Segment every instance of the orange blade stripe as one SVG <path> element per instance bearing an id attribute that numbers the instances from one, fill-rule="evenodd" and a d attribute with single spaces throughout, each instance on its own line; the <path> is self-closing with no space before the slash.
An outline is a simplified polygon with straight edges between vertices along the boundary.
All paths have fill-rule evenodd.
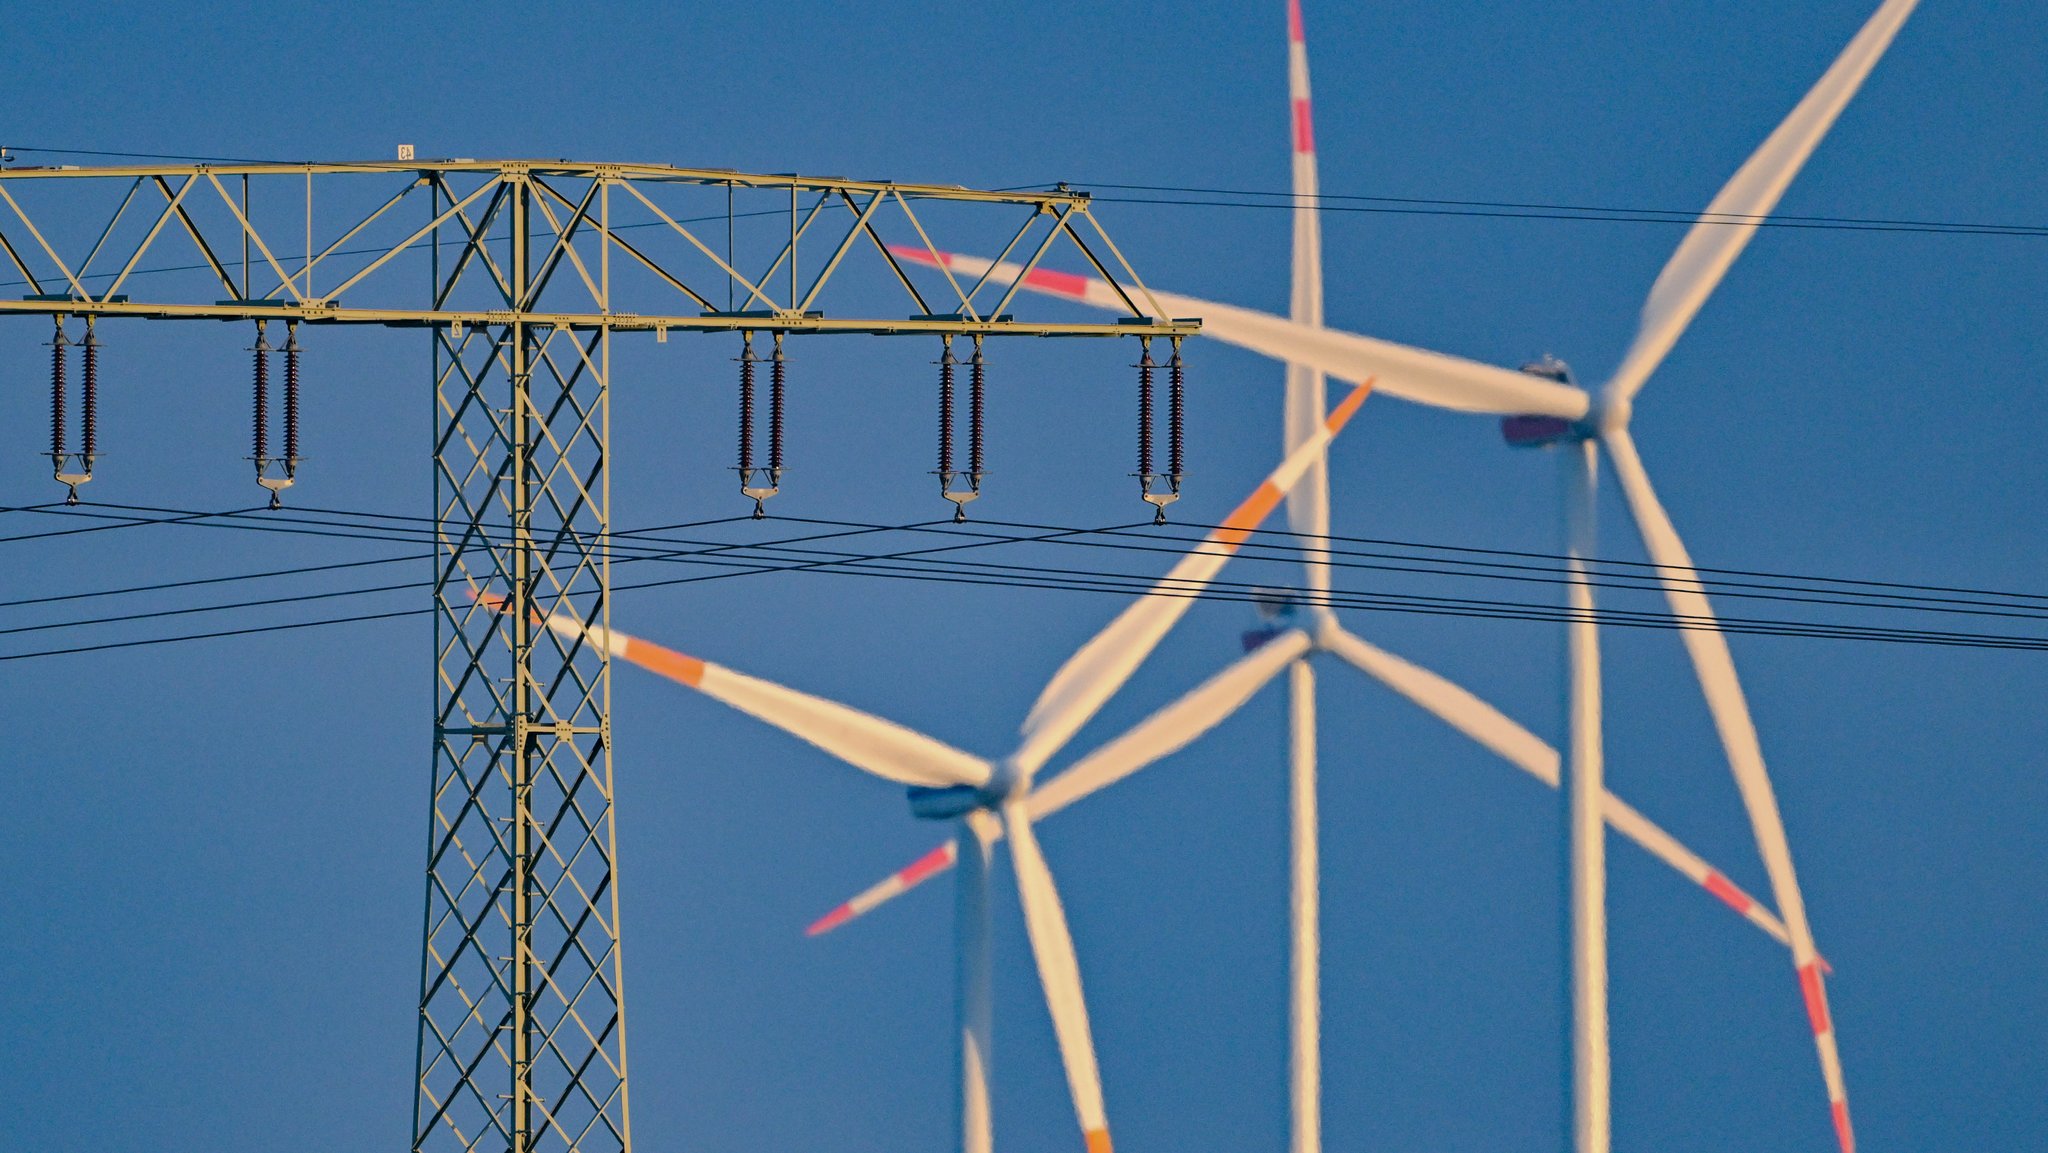
<path id="1" fill-rule="evenodd" d="M 1242 543 L 1250 534 L 1278 505 L 1285 495 L 1279 487 L 1269 481 L 1263 483 L 1222 522 L 1213 539 L 1227 547 L 1234 548 Z M 1325 425 L 1332 437 L 1346 425 L 1368 396 L 1374 381 L 1369 379 L 1354 388 L 1326 419 Z"/>
<path id="2" fill-rule="evenodd" d="M 1277 506 L 1283 496 L 1281 490 L 1269 481 L 1261 484 L 1258 489 L 1227 517 L 1213 537 L 1217 542 L 1233 548 L 1241 544 L 1250 534 Z"/>
<path id="3" fill-rule="evenodd" d="M 694 688 L 700 686 L 705 670 L 705 662 L 642 639 L 621 637 L 622 643 L 619 653 L 623 658 L 650 671 Z"/>
<path id="4" fill-rule="evenodd" d="M 1324 423 L 1333 435 L 1343 428 L 1362 405 L 1376 382 L 1376 378 L 1368 378 L 1353 389 L 1329 416 Z"/>
<path id="5" fill-rule="evenodd" d="M 1104 1128 L 1084 1131 L 1086 1153 L 1113 1153 L 1112 1145 L 1108 1130 Z"/>

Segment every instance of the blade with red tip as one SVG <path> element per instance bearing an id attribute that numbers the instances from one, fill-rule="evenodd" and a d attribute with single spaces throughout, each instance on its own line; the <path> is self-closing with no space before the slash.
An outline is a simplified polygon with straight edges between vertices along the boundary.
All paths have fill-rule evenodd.
<path id="1" fill-rule="evenodd" d="M 1820 964 L 1793 863 L 1784 824 L 1728 644 L 1700 584 L 1696 568 L 1654 490 L 1631 437 L 1621 428 L 1604 437 L 1626 500 L 1675 616 L 1689 625 L 1679 632 L 1694 668 L 1752 826 L 1778 908 L 1786 926 L 1811 1023 L 1835 1122 L 1844 1153 L 1852 1153 L 1854 1141 L 1848 1114 L 1845 1079 L 1827 1003 Z"/>
<path id="2" fill-rule="evenodd" d="M 1548 415 L 1576 421 L 1590 410 L 1589 396 L 1581 389 L 1501 367 L 1334 329 L 1313 327 L 1256 310 L 1152 290 L 1160 307 L 1177 316 L 1201 317 L 1203 335 L 1352 382 L 1374 379 L 1378 390 L 1399 398 L 1452 410 L 1505 415 Z M 939 254 L 946 267 L 975 277 L 993 268 L 992 277 L 1022 278 L 1025 289 L 1127 314 L 1123 299 L 1106 282 L 1092 278 L 1038 267 L 1026 273 L 1022 266 L 951 253 Z M 930 265 L 932 256 L 921 248 L 891 247 L 892 253 L 905 260 Z"/>
<path id="3" fill-rule="evenodd" d="M 958 852 L 957 841 L 950 840 L 837 907 L 807 928 L 806 935 L 817 936 L 831 931 L 883 903 L 955 866 Z"/>
<path id="4" fill-rule="evenodd" d="M 1314 328 L 1322 328 L 1324 284 L 1318 198 L 1319 188 L 1306 45 L 1299 0 L 1288 0 L 1288 69 L 1293 191 L 1290 317 L 1294 322 Z M 1289 362 L 1286 369 L 1285 449 L 1290 451 L 1313 434 L 1326 407 L 1324 374 L 1312 366 Z M 1328 461 L 1318 461 L 1289 495 L 1286 508 L 1290 530 L 1313 539 L 1329 536 Z M 1330 567 L 1311 554 L 1306 573 L 1311 590 L 1326 591 L 1330 585 Z"/>
<path id="5" fill-rule="evenodd" d="M 1022 739 L 1014 760 L 1028 772 L 1037 769 L 1073 735 L 1129 677 L 1193 603 L 1192 593 L 1199 592 L 1314 463 L 1356 412 L 1371 389 L 1370 381 L 1356 387 L 1325 419 L 1316 434 L 1289 455 L 1247 499 L 1153 586 L 1153 590 L 1128 608 L 1070 658 L 1053 677 L 1035 703 L 1022 728 Z"/>
<path id="6" fill-rule="evenodd" d="M 1557 751 L 1481 698 L 1438 674 L 1377 647 L 1338 626 L 1325 628 L 1322 643 L 1327 649 L 1555 790 L 1560 781 L 1560 760 Z M 1780 943 L 1790 945 L 1786 930 L 1777 917 L 1667 832 L 1609 791 L 1604 798 L 1603 817 L 1615 830 L 1722 901 Z"/>

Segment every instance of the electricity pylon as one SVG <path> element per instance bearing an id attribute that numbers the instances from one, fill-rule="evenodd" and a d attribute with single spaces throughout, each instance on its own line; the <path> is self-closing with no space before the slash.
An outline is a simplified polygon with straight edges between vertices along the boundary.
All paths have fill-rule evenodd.
<path id="1" fill-rule="evenodd" d="M 746 334 L 742 419 L 750 418 L 753 334 L 775 339 L 770 461 L 759 469 L 742 449 L 742 487 L 771 496 L 781 475 L 782 337 L 845 332 L 980 340 L 1010 335 L 1184 337 L 1198 322 L 1165 318 L 1077 191 L 1014 193 L 644 165 L 525 161 L 414 161 L 0 169 L 0 252 L 30 290 L 0 313 L 54 316 L 52 470 L 74 490 L 93 476 L 98 328 L 128 318 L 257 322 L 254 461 L 258 479 L 275 494 L 298 479 L 299 329 L 345 324 L 425 329 L 431 334 L 434 406 L 436 707 L 418 1030 L 413 1150 L 630 1150 L 607 651 L 538 625 L 556 615 L 610 625 L 609 411 L 612 341 L 621 334 L 703 331 Z M 1070 243 L 1125 296 L 1129 314 L 1109 324 L 1018 320 L 1020 278 L 965 283 L 941 267 L 930 299 L 890 251 L 890 243 L 936 252 L 976 246 L 973 238 L 934 240 L 940 216 L 1011 214 L 1004 251 L 1034 268 L 1054 245 Z M 67 441 L 64 319 L 88 321 L 80 453 Z M 287 328 L 284 456 L 268 455 L 267 324 Z M 837 315 L 827 306 L 852 293 L 899 295 L 910 307 L 891 316 Z M 741 222 L 766 271 L 742 274 Z M 316 228 L 315 207 L 342 225 Z M 800 275 L 806 236 L 816 261 Z"/>

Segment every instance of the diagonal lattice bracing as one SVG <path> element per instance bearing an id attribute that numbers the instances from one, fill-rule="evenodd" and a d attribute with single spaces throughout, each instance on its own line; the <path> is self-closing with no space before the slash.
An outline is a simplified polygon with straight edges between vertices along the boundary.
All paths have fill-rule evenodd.
<path id="1" fill-rule="evenodd" d="M 609 735 L 609 663 L 600 646 L 564 640 L 541 623 L 556 613 L 603 622 L 608 609 L 606 428 L 610 330 L 518 321 L 435 331 L 438 708 L 419 1036 L 415 1150 L 624 1153 L 629 1147 Z M 442 206 L 450 191 L 435 189 L 435 216 L 455 231 L 445 282 L 436 267 L 436 298 L 460 296 L 456 279 L 481 277 L 486 291 L 512 301 L 535 301 L 555 270 L 575 270 L 565 285 L 592 290 L 602 311 L 606 275 L 574 250 L 579 230 L 605 227 L 606 196 L 593 186 L 566 213 L 538 212 L 532 183 L 512 173 L 477 220 Z M 481 241 L 491 217 L 510 222 L 496 253 Z"/>

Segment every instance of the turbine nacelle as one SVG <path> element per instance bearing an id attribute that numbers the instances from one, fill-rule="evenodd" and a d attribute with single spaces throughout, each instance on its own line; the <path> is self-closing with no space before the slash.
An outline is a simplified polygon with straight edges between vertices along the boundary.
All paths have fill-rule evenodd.
<path id="1" fill-rule="evenodd" d="M 988 781 L 982 785 L 961 784 L 939 787 L 916 785 L 906 786 L 906 796 L 913 816 L 923 820 L 946 821 L 958 819 L 978 810 L 996 811 L 1010 798 L 1028 793 L 1032 775 L 1012 758 L 1006 758 L 996 764 Z"/>
<path id="2" fill-rule="evenodd" d="M 913 817 L 924 820 L 954 820 L 976 810 L 990 807 L 993 801 L 982 788 L 966 785 L 931 787 L 913 785 L 907 787 L 907 797 Z"/>
<path id="3" fill-rule="evenodd" d="M 1253 603 L 1261 623 L 1260 627 L 1244 632 L 1241 636 L 1243 652 L 1250 653 L 1295 627 L 1301 609 L 1293 593 L 1283 590 L 1260 588 L 1253 591 Z"/>
<path id="4" fill-rule="evenodd" d="M 1519 415 L 1503 417 L 1501 423 L 1503 439 L 1512 448 L 1549 448 L 1559 444 L 1575 442 L 1596 436 L 1610 426 L 1600 402 L 1596 397 L 1584 418 L 1576 421 L 1551 415 Z M 1576 388 L 1577 384 L 1567 363 L 1552 355 L 1546 354 L 1538 360 L 1522 365 L 1519 372 Z"/>

